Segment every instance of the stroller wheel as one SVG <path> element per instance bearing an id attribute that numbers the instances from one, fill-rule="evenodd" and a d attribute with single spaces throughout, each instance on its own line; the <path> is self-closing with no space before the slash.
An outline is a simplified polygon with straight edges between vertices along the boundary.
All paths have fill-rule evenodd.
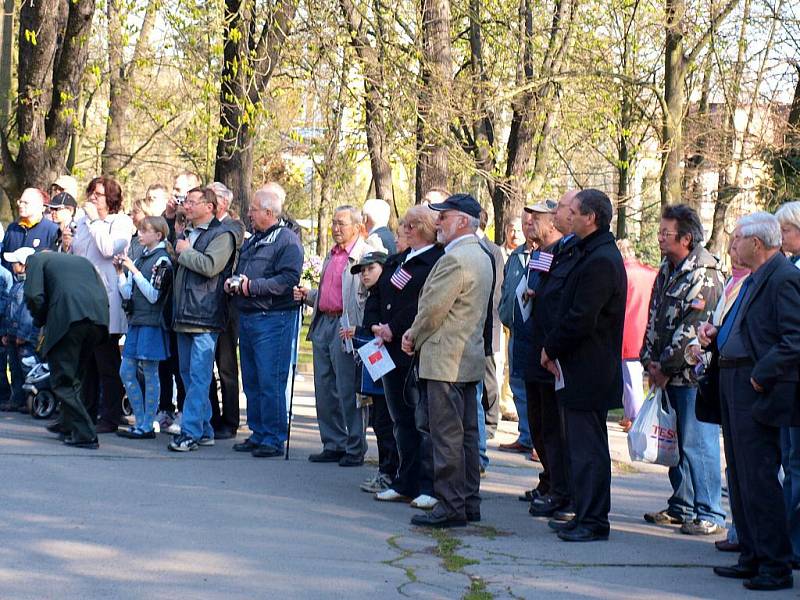
<path id="1" fill-rule="evenodd" d="M 125 394 L 122 401 L 122 412 L 124 416 L 131 416 L 133 413 L 132 407 L 128 398 Z"/>
<path id="2" fill-rule="evenodd" d="M 56 407 L 56 400 L 52 393 L 48 391 L 41 391 L 33 399 L 31 413 L 34 418 L 41 419 L 45 419 L 50 418 L 55 411 Z"/>

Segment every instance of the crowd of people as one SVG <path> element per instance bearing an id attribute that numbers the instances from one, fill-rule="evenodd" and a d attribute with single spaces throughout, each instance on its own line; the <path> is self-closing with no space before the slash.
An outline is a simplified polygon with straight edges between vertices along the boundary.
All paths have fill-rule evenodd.
<path id="1" fill-rule="evenodd" d="M 637 421 L 648 389 L 667 399 L 677 416 L 679 462 L 668 470 L 673 492 L 663 509 L 644 514 L 644 521 L 692 535 L 721 535 L 726 532 L 719 435 L 723 433 L 732 521 L 717 549 L 740 553 L 737 565 L 713 569 L 722 577 L 743 579 L 746 588 L 764 590 L 792 587 L 792 568 L 800 565 L 800 410 L 800 202 L 787 203 L 774 215 L 757 211 L 738 220 L 729 249 L 731 274 L 723 277 L 723 261 L 703 247 L 703 227 L 697 212 L 687 204 L 664 207 L 657 236 L 663 260 L 656 270 L 637 261 L 631 244 L 611 235 L 612 203 L 603 192 L 590 188 L 526 206 L 520 217 L 509 220 L 501 247 L 486 238 L 487 214 L 472 196 L 435 188 L 400 218 L 396 236 L 389 227 L 391 208 L 383 199 L 335 208 L 330 225 L 334 243 L 314 283 L 303 279 L 305 253 L 298 226 L 284 213 L 285 191 L 275 182 L 256 189 L 243 220 L 230 209 L 234 194 L 219 181 L 204 187 L 196 174 L 181 173 L 171 189 L 157 183 L 125 213 L 121 186 L 109 176 L 91 179 L 80 207 L 75 179 L 60 177 L 48 192 L 27 188 L 18 200 L 19 217 L 5 232 L 0 283 L 5 291 L 2 344 L 12 381 L 0 376 L 0 410 L 24 410 L 22 359 L 35 353 L 49 361 L 53 390 L 61 405 L 58 419 L 47 428 L 72 447 L 97 449 L 99 434 L 113 433 L 131 439 L 154 439 L 158 430 L 173 434 L 168 449 L 184 453 L 238 436 L 240 371 L 250 434 L 232 448 L 259 458 L 282 456 L 287 442 L 287 389 L 304 305 L 310 308 L 308 339 L 312 346 L 315 402 L 321 449 L 307 460 L 353 468 L 364 464 L 369 426 L 377 437 L 379 469 L 360 485 L 378 501 L 406 503 L 423 510 L 410 521 L 424 527 L 456 527 L 481 520 L 480 481 L 488 466 L 487 439 L 493 436 L 501 415 L 517 413 L 519 438 L 499 449 L 529 454 L 542 465 L 535 486 L 520 497 L 564 542 L 607 541 L 610 532 L 611 474 L 607 422 L 609 410 L 624 407 L 623 430 Z M 394 364 L 376 379 L 357 351 L 367 343 L 381 349 L 375 355 Z M 136 422 L 127 424 L 121 412 L 126 393 Z"/>

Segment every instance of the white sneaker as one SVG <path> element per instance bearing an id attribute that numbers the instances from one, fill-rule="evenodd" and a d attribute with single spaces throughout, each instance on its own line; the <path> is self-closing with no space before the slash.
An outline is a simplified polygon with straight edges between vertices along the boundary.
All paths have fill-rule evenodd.
<path id="1" fill-rule="evenodd" d="M 430 510 L 434 508 L 438 503 L 437 499 L 428 495 L 422 494 L 417 497 L 411 501 L 410 506 L 414 508 L 425 510 Z"/>
<path id="2" fill-rule="evenodd" d="M 390 488 L 383 491 L 379 492 L 375 494 L 374 498 L 379 501 L 390 502 L 396 502 L 407 503 L 411 501 L 411 498 L 400 494 L 392 489 Z"/>
<path id="3" fill-rule="evenodd" d="M 169 423 L 165 428 L 162 424 L 162 431 L 173 435 L 181 433 L 181 427 L 182 413 L 176 413 L 171 423 Z"/>

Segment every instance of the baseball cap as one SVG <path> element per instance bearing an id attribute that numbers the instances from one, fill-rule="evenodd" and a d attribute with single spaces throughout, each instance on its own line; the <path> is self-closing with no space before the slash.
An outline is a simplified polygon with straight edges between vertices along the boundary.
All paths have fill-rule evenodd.
<path id="1" fill-rule="evenodd" d="M 77 208 L 77 203 L 74 197 L 70 194 L 66 192 L 60 192 L 51 198 L 45 205 L 51 208 L 61 208 L 66 207 Z"/>
<path id="2" fill-rule="evenodd" d="M 385 252 L 375 251 L 365 253 L 356 264 L 351 267 L 350 272 L 354 275 L 360 272 L 366 266 L 370 264 L 377 263 L 384 264 L 388 256 Z"/>
<path id="3" fill-rule="evenodd" d="M 524 210 L 529 213 L 554 213 L 558 205 L 556 201 L 549 199 L 547 199 L 535 204 L 531 206 L 525 206 Z"/>
<path id="4" fill-rule="evenodd" d="M 3 258 L 6 262 L 10 264 L 15 263 L 20 263 L 25 264 L 28 257 L 35 253 L 34 249 L 30 247 L 22 247 L 12 252 L 7 252 L 3 253 Z"/>
<path id="5" fill-rule="evenodd" d="M 480 218 L 481 208 L 480 204 L 470 194 L 454 194 L 447 198 L 444 202 L 438 203 L 430 203 L 429 208 L 436 211 L 455 210 L 466 214 L 475 218 Z"/>

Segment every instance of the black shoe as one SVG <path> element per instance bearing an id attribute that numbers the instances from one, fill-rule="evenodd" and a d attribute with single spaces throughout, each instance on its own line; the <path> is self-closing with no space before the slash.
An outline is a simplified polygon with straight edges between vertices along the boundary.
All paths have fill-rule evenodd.
<path id="1" fill-rule="evenodd" d="M 789 574 L 784 576 L 762 575 L 758 575 L 750 579 L 743 582 L 744 587 L 751 590 L 766 591 L 771 591 L 785 589 L 789 589 L 793 587 L 793 576 Z"/>
<path id="2" fill-rule="evenodd" d="M 257 458 L 276 457 L 283 455 L 283 451 L 270 445 L 262 444 L 264 445 L 259 445 L 251 451 L 252 456 Z"/>
<path id="3" fill-rule="evenodd" d="M 214 434 L 215 439 L 218 440 L 232 439 L 236 437 L 237 431 L 225 428 L 222 428 L 218 430 L 215 429 Z"/>
<path id="4" fill-rule="evenodd" d="M 60 422 L 57 421 L 46 426 L 46 430 L 51 433 L 56 434 L 61 434 L 65 433 Z"/>
<path id="5" fill-rule="evenodd" d="M 532 502 L 536 499 L 541 497 L 544 495 L 537 489 L 535 488 L 531 490 L 527 490 L 522 494 L 518 496 L 518 500 L 524 502 Z"/>
<path id="6" fill-rule="evenodd" d="M 577 527 L 577 521 L 574 519 L 567 521 L 562 521 L 551 519 L 548 523 L 548 527 L 553 530 L 557 532 L 573 529 Z"/>
<path id="7" fill-rule="evenodd" d="M 440 512 L 435 509 L 431 511 L 411 517 L 411 524 L 419 526 L 437 528 L 464 527 L 467 523 L 466 519 L 455 518 L 447 516 L 444 512 Z"/>
<path id="8" fill-rule="evenodd" d="M 68 446 L 85 449 L 99 449 L 99 443 L 97 437 L 92 440 L 74 440 L 70 434 L 64 437 L 63 443 Z"/>
<path id="9" fill-rule="evenodd" d="M 339 466 L 344 467 L 355 467 L 364 465 L 364 460 L 363 456 L 355 456 L 346 454 L 340 458 L 338 462 Z"/>
<path id="10" fill-rule="evenodd" d="M 733 543 L 726 540 L 719 540 L 715 542 L 715 546 L 718 551 L 725 552 L 740 552 L 740 545 L 737 543 Z"/>
<path id="11" fill-rule="evenodd" d="M 536 517 L 548 517 L 552 516 L 554 512 L 564 507 L 567 503 L 564 499 L 552 497 L 554 496 L 547 495 L 533 500 L 529 509 L 529 514 Z"/>
<path id="12" fill-rule="evenodd" d="M 468 513 L 466 514 L 466 518 L 467 522 L 480 522 L 481 520 L 481 516 L 480 512 L 475 512 L 477 513 Z"/>
<path id="13" fill-rule="evenodd" d="M 119 430 L 119 426 L 105 421 L 98 421 L 96 428 L 96 434 L 102 434 L 115 433 Z"/>
<path id="14" fill-rule="evenodd" d="M 580 542 L 603 541 L 608 540 L 609 532 L 607 528 L 597 530 L 582 526 L 577 526 L 572 528 L 559 530 L 557 534 L 562 541 L 573 542 Z"/>
<path id="15" fill-rule="evenodd" d="M 123 429 L 117 430 L 116 435 L 128 439 L 155 439 L 157 434 L 153 431 L 145 431 L 135 428 L 130 428 L 128 429 Z"/>
<path id="16" fill-rule="evenodd" d="M 308 459 L 310 462 L 321 463 L 329 463 L 338 462 L 346 453 L 343 451 L 323 450 L 321 453 L 309 455 Z"/>
<path id="17" fill-rule="evenodd" d="M 718 566 L 713 568 L 713 572 L 717 575 L 722 577 L 738 579 L 748 579 L 755 578 L 758 574 L 757 569 L 736 564 L 728 567 L 724 566 Z"/>
<path id="18" fill-rule="evenodd" d="M 260 446 L 253 442 L 252 442 L 250 438 L 246 438 L 243 442 L 237 443 L 232 446 L 233 450 L 237 452 L 251 452 Z"/>

